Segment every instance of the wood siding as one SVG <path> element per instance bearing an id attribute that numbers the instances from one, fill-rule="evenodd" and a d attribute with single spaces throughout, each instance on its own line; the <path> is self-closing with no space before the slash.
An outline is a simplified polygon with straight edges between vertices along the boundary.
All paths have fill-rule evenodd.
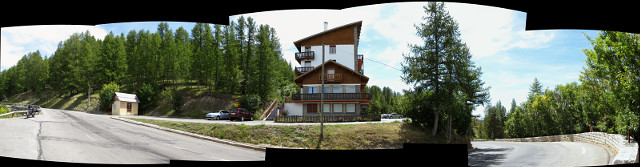
<path id="1" fill-rule="evenodd" d="M 334 70 L 334 74 L 338 74 L 341 75 L 341 80 L 331 80 L 327 78 L 325 79 L 325 83 L 340 84 L 357 84 L 364 85 L 368 82 L 368 78 L 363 77 L 360 75 L 353 72 L 352 70 L 343 68 L 336 64 L 332 63 L 326 63 L 325 66 L 325 75 L 327 74 L 326 70 Z M 311 84 L 321 84 L 321 72 L 320 67 L 318 70 L 314 70 L 310 71 L 303 77 L 296 80 L 295 81 L 298 86 L 302 87 L 302 85 Z"/>
<path id="2" fill-rule="evenodd" d="M 322 41 L 324 41 L 326 45 L 345 45 L 347 44 L 354 45 L 356 41 L 354 39 L 354 26 L 360 26 L 361 22 L 360 24 L 352 24 L 348 26 L 345 26 L 330 30 L 307 38 L 299 41 L 293 42 L 299 50 L 301 46 L 315 46 L 322 45 Z M 355 34 L 358 36 L 360 34 Z"/>

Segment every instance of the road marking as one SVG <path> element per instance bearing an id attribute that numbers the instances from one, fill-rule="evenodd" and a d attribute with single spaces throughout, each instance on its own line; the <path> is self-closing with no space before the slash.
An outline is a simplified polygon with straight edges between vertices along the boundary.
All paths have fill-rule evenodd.
<path id="1" fill-rule="evenodd" d="M 94 141 L 98 141 L 94 139 L 87 134 L 84 135 L 86 136 L 90 139 Z"/>
<path id="2" fill-rule="evenodd" d="M 169 144 L 171 146 L 175 148 L 188 151 L 188 149 L 177 146 Z"/>

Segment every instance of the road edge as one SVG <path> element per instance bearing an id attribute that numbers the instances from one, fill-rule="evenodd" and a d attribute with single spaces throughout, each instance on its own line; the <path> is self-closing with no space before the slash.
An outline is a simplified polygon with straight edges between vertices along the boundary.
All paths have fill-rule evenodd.
<path id="1" fill-rule="evenodd" d="M 163 127 L 157 125 L 146 123 L 136 121 L 124 118 L 116 117 L 109 117 L 112 119 L 118 120 L 129 123 L 144 126 L 153 128 L 174 133 L 192 137 L 211 141 L 219 143 L 224 144 L 240 147 L 254 150 L 266 152 L 267 147 L 263 146 L 258 146 L 250 144 L 230 141 L 216 138 L 208 136 L 201 135 L 189 132 Z"/>

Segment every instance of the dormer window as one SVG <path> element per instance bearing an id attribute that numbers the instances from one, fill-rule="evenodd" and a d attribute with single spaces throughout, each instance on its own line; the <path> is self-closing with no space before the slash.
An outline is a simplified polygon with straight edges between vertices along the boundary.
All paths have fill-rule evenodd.
<path id="1" fill-rule="evenodd" d="M 329 54 L 336 54 L 336 45 L 330 45 L 330 49 Z"/>

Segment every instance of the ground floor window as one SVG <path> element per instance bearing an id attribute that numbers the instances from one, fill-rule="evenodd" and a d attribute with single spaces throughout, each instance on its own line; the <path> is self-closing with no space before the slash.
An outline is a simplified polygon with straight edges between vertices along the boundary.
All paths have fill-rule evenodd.
<path id="1" fill-rule="evenodd" d="M 346 106 L 346 112 L 349 113 L 355 113 L 356 111 L 356 104 L 354 103 L 348 103 L 344 106 Z"/>
<path id="2" fill-rule="evenodd" d="M 331 104 L 325 103 L 324 104 L 323 111 L 324 113 L 328 113 L 331 112 Z"/>
<path id="3" fill-rule="evenodd" d="M 343 112 L 342 107 L 343 109 L 343 104 L 341 103 L 334 103 L 333 106 L 333 112 L 336 113 L 341 113 Z"/>

